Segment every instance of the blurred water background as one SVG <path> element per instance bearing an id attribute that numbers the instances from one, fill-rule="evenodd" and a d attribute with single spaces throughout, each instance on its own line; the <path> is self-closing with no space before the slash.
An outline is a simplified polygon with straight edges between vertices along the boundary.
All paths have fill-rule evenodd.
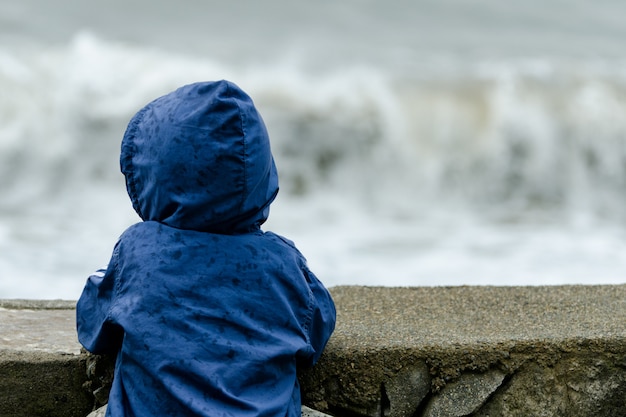
<path id="1" fill-rule="evenodd" d="M 626 58 L 624 51 L 626 5 L 623 1 L 533 0 L 512 3 L 495 0 L 423 0 L 219 1 L 182 0 L 175 2 L 139 0 L 84 1 L 2 0 L 0 10 L 0 298 L 77 298 L 88 274 L 107 263 L 115 240 L 127 226 L 138 220 L 129 203 L 118 164 L 119 143 L 128 120 L 146 102 L 188 82 L 229 78 L 252 95 L 268 126 L 281 179 L 281 191 L 265 228 L 292 238 L 308 258 L 311 268 L 328 285 L 485 285 L 598 284 L 626 282 Z"/>

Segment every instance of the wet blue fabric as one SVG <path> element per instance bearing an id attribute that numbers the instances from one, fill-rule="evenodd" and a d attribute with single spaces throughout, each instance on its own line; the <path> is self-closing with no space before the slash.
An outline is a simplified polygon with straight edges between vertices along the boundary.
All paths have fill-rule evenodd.
<path id="1" fill-rule="evenodd" d="M 77 326 L 79 341 L 92 353 L 117 353 L 115 373 L 106 416 L 242 416 L 301 416 L 301 398 L 296 372 L 301 367 L 316 364 L 335 326 L 335 308 L 329 292 L 309 269 L 305 259 L 290 240 L 260 228 L 278 191 L 278 179 L 265 126 L 250 97 L 231 82 L 221 81 L 187 85 L 148 104 L 133 117 L 124 135 L 120 160 L 131 202 L 143 221 L 128 228 L 117 241 L 108 266 L 89 277 L 77 305 Z"/>

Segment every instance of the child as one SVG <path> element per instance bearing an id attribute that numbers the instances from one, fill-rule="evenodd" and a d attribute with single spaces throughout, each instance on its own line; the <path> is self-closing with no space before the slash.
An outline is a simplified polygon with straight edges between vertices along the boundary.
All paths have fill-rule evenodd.
<path id="1" fill-rule="evenodd" d="M 80 343 L 92 353 L 118 353 L 106 416 L 128 416 L 238 416 L 301 416 L 301 398 L 296 372 L 299 367 L 315 364 L 335 326 L 335 307 L 327 290 L 308 268 L 304 258 L 291 241 L 260 228 L 269 215 L 269 206 L 278 192 L 278 179 L 265 126 L 250 97 L 229 81 L 190 84 L 149 103 L 131 119 L 122 142 L 120 162 L 130 200 L 143 221 L 128 228 L 116 244 L 108 267 L 89 277 L 77 305 L 77 327 Z"/>

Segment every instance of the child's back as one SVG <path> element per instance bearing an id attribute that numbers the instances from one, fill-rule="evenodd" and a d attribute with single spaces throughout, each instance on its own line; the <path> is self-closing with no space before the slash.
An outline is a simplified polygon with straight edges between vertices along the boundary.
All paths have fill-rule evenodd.
<path id="1" fill-rule="evenodd" d="M 119 352 L 107 416 L 300 416 L 300 395 L 295 368 L 315 364 L 334 327 L 335 311 L 329 293 L 306 266 L 306 261 L 289 240 L 260 230 L 279 187 L 265 127 L 250 98 L 235 85 L 222 81 L 188 85 L 147 105 L 131 120 L 122 144 L 121 164 L 133 206 L 144 221 L 127 229 L 117 243 L 107 269 L 90 277 L 77 306 L 79 341 L 92 353 Z"/>

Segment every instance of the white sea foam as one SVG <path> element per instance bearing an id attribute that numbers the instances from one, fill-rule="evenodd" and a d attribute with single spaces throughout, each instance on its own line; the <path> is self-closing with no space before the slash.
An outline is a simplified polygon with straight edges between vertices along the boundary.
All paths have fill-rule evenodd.
<path id="1" fill-rule="evenodd" d="M 319 72 L 308 71 L 291 59 L 247 67 L 113 41 L 83 31 L 67 44 L 0 49 L 0 221 L 0 297 L 75 298 L 92 269 L 106 262 L 117 236 L 137 218 L 128 203 L 118 165 L 119 140 L 131 115 L 146 102 L 185 83 L 206 79 L 228 78 L 238 83 L 253 96 L 269 127 L 283 188 L 266 226 L 297 241 L 317 274 L 329 284 L 414 285 L 599 283 L 620 282 L 626 266 L 626 237 L 622 231 L 626 215 L 622 201 L 626 183 L 626 66 L 623 62 L 598 60 L 577 65 L 547 59 L 461 62 L 449 67 L 425 63 L 410 74 L 357 65 Z"/>

